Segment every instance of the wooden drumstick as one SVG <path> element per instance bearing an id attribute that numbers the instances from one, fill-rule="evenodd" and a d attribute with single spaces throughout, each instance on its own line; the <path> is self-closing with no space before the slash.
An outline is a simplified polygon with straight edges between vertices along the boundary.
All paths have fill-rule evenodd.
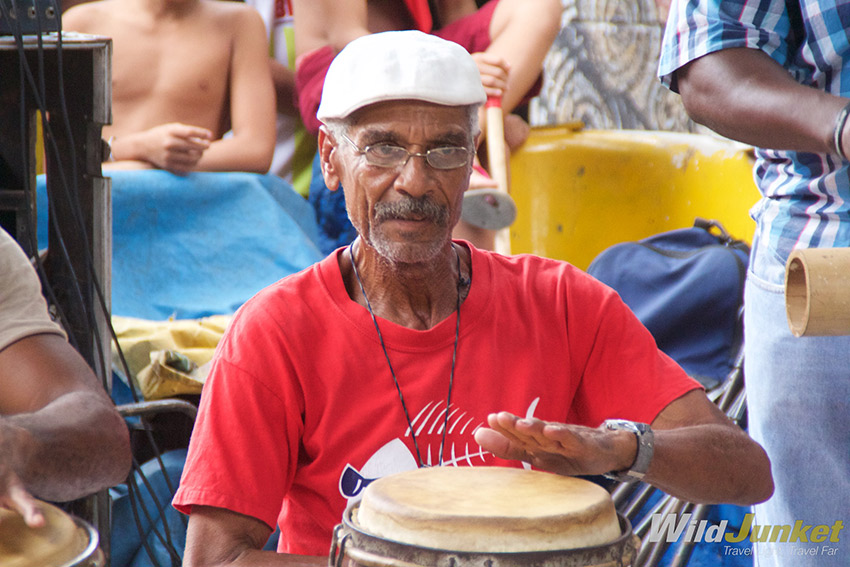
<path id="1" fill-rule="evenodd" d="M 504 120 L 500 97 L 492 96 L 487 98 L 486 109 L 487 147 L 489 171 L 490 175 L 497 183 L 499 189 L 505 192 L 509 192 L 509 187 L 504 130 Z"/>
<path id="2" fill-rule="evenodd" d="M 507 161 L 507 155 L 504 132 L 504 118 L 501 103 L 501 97 L 495 96 L 489 96 L 486 103 L 486 135 L 489 172 L 492 178 L 497 184 L 497 189 L 509 194 L 509 181 Z M 498 230 L 495 237 L 495 245 L 496 251 L 505 254 L 510 254 L 510 237 L 509 228 Z"/>

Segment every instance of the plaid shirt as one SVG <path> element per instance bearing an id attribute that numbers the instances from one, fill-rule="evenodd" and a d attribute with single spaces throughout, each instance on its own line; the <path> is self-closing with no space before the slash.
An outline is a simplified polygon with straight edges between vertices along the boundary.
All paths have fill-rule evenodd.
<path id="1" fill-rule="evenodd" d="M 674 0 L 665 32 L 658 73 L 662 83 L 676 91 L 674 70 L 703 55 L 725 48 L 744 47 L 760 49 L 784 67 L 801 83 L 841 96 L 850 96 L 850 38 L 846 29 L 850 27 L 850 0 Z M 763 198 L 753 207 L 751 214 L 758 224 L 757 234 L 759 241 L 784 262 L 792 250 L 798 248 L 850 246 L 850 164 L 834 155 L 757 149 L 754 174 Z M 788 3 L 800 8 L 796 15 L 789 14 Z M 804 31 L 792 25 L 792 21 L 803 23 Z"/>

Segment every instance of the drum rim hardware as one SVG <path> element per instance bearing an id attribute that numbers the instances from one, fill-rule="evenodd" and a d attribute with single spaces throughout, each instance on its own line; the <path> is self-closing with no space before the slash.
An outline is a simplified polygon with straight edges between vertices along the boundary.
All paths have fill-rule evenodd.
<path id="1" fill-rule="evenodd" d="M 365 567 L 470 567 L 474 566 L 497 567 L 625 567 L 632 564 L 640 547 L 640 540 L 633 532 L 628 518 L 618 513 L 621 535 L 613 541 L 600 545 L 562 550 L 523 552 L 463 552 L 421 547 L 374 536 L 355 525 L 352 517 L 360 502 L 348 506 L 343 516 L 343 522 L 334 528 L 328 563 L 329 567 L 342 567 L 345 554 Z M 424 561 L 411 562 L 408 557 L 395 559 L 381 554 L 385 547 L 428 559 Z M 593 561 L 588 563 L 578 557 L 582 554 L 594 557 Z"/>
<path id="2" fill-rule="evenodd" d="M 105 567 L 105 557 L 100 547 L 99 534 L 95 528 L 91 525 L 77 517 L 72 517 L 77 526 L 86 533 L 88 542 L 85 548 L 74 558 L 63 564 L 57 567 L 74 567 L 78 566 L 89 567 Z"/>

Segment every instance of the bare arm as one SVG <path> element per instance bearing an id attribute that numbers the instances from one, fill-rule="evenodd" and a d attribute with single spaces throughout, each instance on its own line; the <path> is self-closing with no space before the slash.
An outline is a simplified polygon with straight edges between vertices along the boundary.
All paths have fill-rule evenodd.
<path id="1" fill-rule="evenodd" d="M 516 107 L 531 88 L 542 71 L 543 62 L 559 30 L 562 8 L 559 0 L 501 0 L 494 13 L 490 26 L 491 45 L 484 51 L 490 56 L 503 59 L 507 64 L 509 73 L 502 97 L 502 107 L 508 113 Z"/>
<path id="2" fill-rule="evenodd" d="M 331 46 L 334 52 L 338 52 L 353 39 L 370 33 L 369 19 L 366 0 L 293 0 L 293 13 L 297 15 L 297 24 L 294 31 L 295 35 L 296 54 L 300 56 L 327 45 Z"/>
<path id="3" fill-rule="evenodd" d="M 181 123 L 165 123 L 149 129 L 115 138 L 110 140 L 110 157 L 112 163 L 103 166 L 107 169 L 118 167 L 122 168 L 135 163 L 139 167 L 150 168 L 151 166 L 180 174 L 184 174 L 196 169 L 202 156 L 211 146 L 213 135 L 208 129 Z"/>
<path id="4" fill-rule="evenodd" d="M 241 566 L 262 567 L 285 566 L 302 567 L 327 565 L 328 561 L 326 556 L 314 557 L 280 554 L 274 552 L 261 550 L 268 539 L 272 530 L 260 520 L 220 508 L 201 506 L 193 506 L 189 522 L 184 562 L 184 567 L 208 567 Z"/>
<path id="5" fill-rule="evenodd" d="M 275 140 L 275 93 L 268 61 L 269 57 L 264 25 L 258 13 L 253 10 L 240 11 L 235 25 L 233 53 L 230 72 L 230 111 L 232 136 L 213 142 L 201 157 L 196 169 L 203 171 L 242 171 L 266 173 L 271 163 Z"/>
<path id="6" fill-rule="evenodd" d="M 735 48 L 711 53 L 692 62 L 677 71 L 678 87 L 687 112 L 696 121 L 727 137 L 760 147 L 823 153 L 834 152 L 832 137 L 835 118 L 843 106 L 850 101 L 797 83 L 789 73 L 766 54 L 757 49 Z M 849 142 L 845 126 L 844 137 L 845 146 Z"/>
<path id="7" fill-rule="evenodd" d="M 130 448 L 127 428 L 111 401 L 81 356 L 60 335 L 40 334 L 21 339 L 0 351 L 0 451 L 0 503 L 23 513 L 28 520 L 38 522 L 33 516 L 33 502 L 27 491 L 40 498 L 56 501 L 72 500 L 122 482 L 130 469 Z"/>
<path id="8" fill-rule="evenodd" d="M 669 404 L 652 423 L 655 436 L 655 450 L 654 457 L 644 480 L 674 496 L 695 503 L 732 503 L 746 505 L 765 500 L 772 494 L 773 486 L 769 461 L 763 449 L 710 402 L 702 391 L 692 391 Z M 637 447 L 634 435 L 628 432 L 605 430 L 517 417 L 505 412 L 488 416 L 490 428 L 476 431 L 476 441 L 485 449 L 503 458 L 524 460 L 538 468 L 565 475 L 596 475 L 629 468 L 635 459 Z"/>

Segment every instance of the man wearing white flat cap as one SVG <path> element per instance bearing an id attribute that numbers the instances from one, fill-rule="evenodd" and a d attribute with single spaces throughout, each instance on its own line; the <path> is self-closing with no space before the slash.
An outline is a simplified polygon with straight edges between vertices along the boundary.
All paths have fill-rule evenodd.
<path id="1" fill-rule="evenodd" d="M 374 478 L 423 466 L 529 466 L 563 475 L 609 475 L 626 481 L 642 479 L 688 501 L 750 503 L 768 498 L 773 487 L 766 454 L 707 399 L 701 388 L 655 346 L 654 340 L 613 292 L 569 264 L 532 256 L 504 257 L 451 238 L 470 175 L 477 130 L 477 109 L 485 98 L 474 60 L 458 45 L 414 31 L 371 34 L 348 44 L 328 71 L 319 112 L 322 171 L 329 188 L 343 186 L 348 212 L 360 237 L 321 262 L 260 292 L 237 313 L 218 349 L 205 389 L 175 507 L 190 514 L 185 566 L 326 564 L 332 529 L 346 508 Z M 277 554 L 260 551 L 276 524 L 282 529 Z"/>

